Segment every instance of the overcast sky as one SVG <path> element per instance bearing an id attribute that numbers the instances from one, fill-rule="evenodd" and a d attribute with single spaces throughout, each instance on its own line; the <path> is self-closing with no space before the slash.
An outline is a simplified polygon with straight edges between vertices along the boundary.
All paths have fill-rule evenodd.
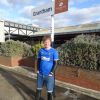
<path id="1" fill-rule="evenodd" d="M 51 17 L 47 17 L 39 19 L 33 19 L 31 15 L 31 9 L 37 7 L 38 7 L 45 4 L 48 4 L 53 1 L 51 0 L 0 0 L 0 19 L 13 21 L 16 22 L 26 24 L 33 24 L 41 26 L 39 27 L 43 27 L 47 28 L 51 27 Z M 55 15 L 55 27 L 60 27 L 76 25 L 87 23 L 100 21 L 100 0 L 69 0 L 69 8 L 67 9 L 70 9 L 66 12 Z"/>

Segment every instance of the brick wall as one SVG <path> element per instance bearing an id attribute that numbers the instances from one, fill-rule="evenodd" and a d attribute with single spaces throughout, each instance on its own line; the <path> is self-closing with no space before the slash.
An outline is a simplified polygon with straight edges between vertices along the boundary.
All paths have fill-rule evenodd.
<path id="1" fill-rule="evenodd" d="M 73 67 L 62 66 L 58 66 L 57 70 L 56 71 L 56 79 L 69 83 L 73 84 L 87 88 L 95 90 L 100 91 L 100 72 L 92 71 L 87 70 Z"/>
<path id="2" fill-rule="evenodd" d="M 13 67 L 16 66 L 23 66 L 34 67 L 34 58 L 32 57 L 24 57 L 26 58 L 20 57 L 8 57 L 0 56 L 0 64 L 7 66 Z"/>

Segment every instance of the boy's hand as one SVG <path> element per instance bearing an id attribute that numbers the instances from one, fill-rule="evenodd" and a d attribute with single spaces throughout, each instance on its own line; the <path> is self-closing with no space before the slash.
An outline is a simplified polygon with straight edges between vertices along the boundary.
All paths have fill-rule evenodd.
<path id="1" fill-rule="evenodd" d="M 40 71 L 37 71 L 37 75 L 39 72 Z"/>
<path id="2" fill-rule="evenodd" d="M 54 75 L 52 71 L 49 75 L 49 76 L 53 76 Z"/>

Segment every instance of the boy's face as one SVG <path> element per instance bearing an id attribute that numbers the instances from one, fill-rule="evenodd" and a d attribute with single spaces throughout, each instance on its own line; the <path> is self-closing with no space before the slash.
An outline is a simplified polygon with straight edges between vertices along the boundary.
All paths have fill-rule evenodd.
<path id="1" fill-rule="evenodd" d="M 47 48 L 51 47 L 51 41 L 48 39 L 43 42 L 45 48 Z"/>

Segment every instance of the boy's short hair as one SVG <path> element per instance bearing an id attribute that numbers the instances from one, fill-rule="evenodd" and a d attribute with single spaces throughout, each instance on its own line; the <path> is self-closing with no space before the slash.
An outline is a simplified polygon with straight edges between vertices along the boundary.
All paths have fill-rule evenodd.
<path id="1" fill-rule="evenodd" d="M 51 37 L 50 35 L 45 35 L 47 36 L 44 36 L 42 40 L 43 42 L 47 40 L 51 40 L 49 41 L 52 42 Z"/>

